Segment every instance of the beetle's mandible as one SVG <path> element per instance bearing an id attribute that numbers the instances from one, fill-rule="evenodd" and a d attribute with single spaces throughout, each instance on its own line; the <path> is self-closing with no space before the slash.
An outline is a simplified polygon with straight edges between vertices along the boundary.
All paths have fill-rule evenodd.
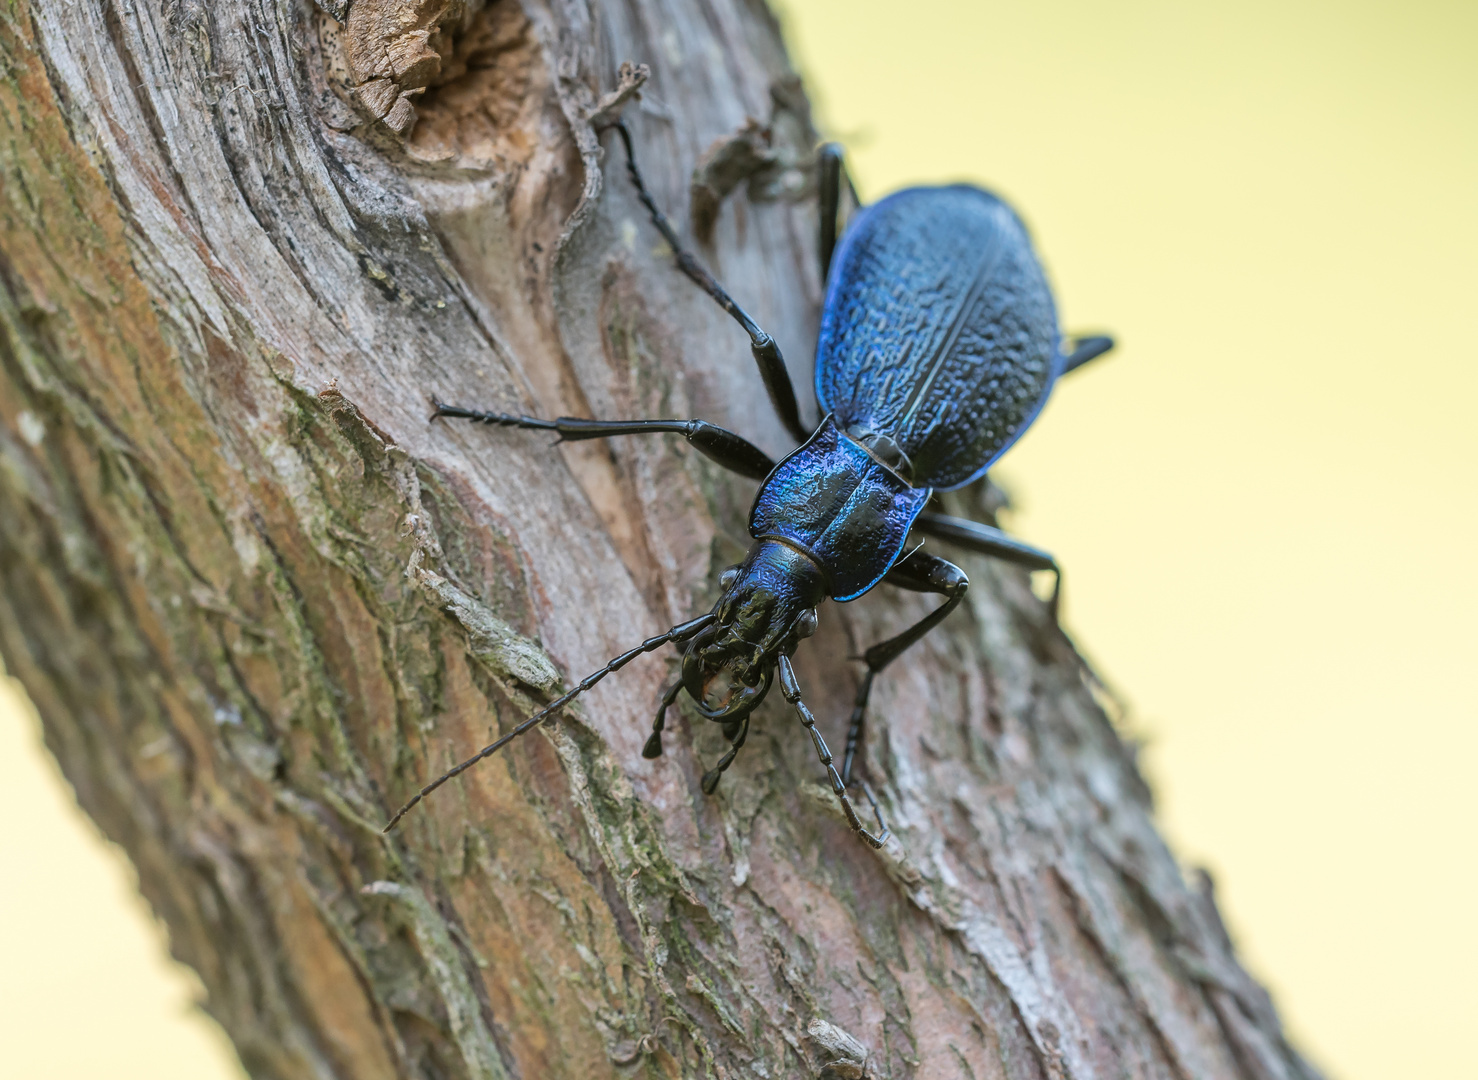
<path id="1" fill-rule="evenodd" d="M 630 182 L 685 273 L 743 327 L 773 405 L 799 446 L 777 464 L 743 437 L 701 420 L 546 420 L 435 403 L 435 416 L 554 432 L 570 440 L 663 432 L 681 434 L 700 452 L 736 473 L 762 481 L 748 521 L 753 542 L 746 559 L 720 576 L 721 596 L 712 610 L 622 654 L 467 760 L 422 788 L 384 827 L 388 833 L 421 798 L 543 721 L 614 670 L 668 643 L 685 645 L 680 677 L 664 693 L 643 755 L 661 756 L 665 713 L 685 691 L 701 715 L 722 725 L 730 746 L 701 782 L 710 794 L 745 742 L 750 716 L 779 678 L 782 693 L 806 729 L 850 826 L 868 844 L 881 848 L 889 835 L 871 788 L 861 784 L 878 826 L 871 832 L 847 795 L 875 674 L 941 622 L 964 599 L 969 579 L 953 562 L 920 551 L 903 557 L 911 529 L 1057 577 L 1051 604 L 1055 616 L 1062 575 L 1053 557 L 992 527 L 926 510 L 933 492 L 951 490 L 980 479 L 1038 415 L 1055 380 L 1114 347 L 1108 336 L 1081 337 L 1064 353 L 1052 295 L 1021 220 L 1000 198 L 973 186 L 919 187 L 902 190 L 858 212 L 836 244 L 843 179 L 840 150 L 830 143 L 820 149 L 820 275 L 827 284 L 815 367 L 820 423 L 804 425 L 780 348 L 688 252 L 644 185 L 625 123 L 612 126 L 624 146 Z M 944 596 L 945 602 L 909 629 L 868 649 L 840 769 L 805 704 L 790 659 L 801 640 L 816 632 L 818 602 L 855 600 L 881 582 Z"/>

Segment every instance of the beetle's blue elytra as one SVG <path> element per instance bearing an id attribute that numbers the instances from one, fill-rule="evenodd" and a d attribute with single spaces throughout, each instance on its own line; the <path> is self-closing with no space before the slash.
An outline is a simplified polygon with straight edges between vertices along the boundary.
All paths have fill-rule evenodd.
<path id="1" fill-rule="evenodd" d="M 1004 202 L 979 188 L 958 185 L 904 189 L 861 211 L 843 239 L 827 291 L 817 352 L 816 387 L 818 401 L 844 431 L 886 436 L 902 453 L 909 479 L 917 485 L 947 491 L 978 479 L 1027 427 L 1045 402 L 1057 370 L 1059 337 L 1053 299 L 1023 224 Z"/>

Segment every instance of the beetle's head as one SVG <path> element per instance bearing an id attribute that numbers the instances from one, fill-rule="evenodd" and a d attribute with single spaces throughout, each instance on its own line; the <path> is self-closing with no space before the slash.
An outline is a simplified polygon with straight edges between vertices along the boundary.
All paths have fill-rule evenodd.
<path id="1" fill-rule="evenodd" d="M 682 671 L 683 685 L 703 715 L 710 720 L 732 722 L 750 713 L 764 698 L 772 683 L 778 656 L 792 652 L 801 638 L 814 634 L 817 624 L 815 605 L 826 596 L 821 571 L 813 560 L 796 549 L 773 540 L 756 542 L 743 564 L 727 569 L 719 580 L 723 593 L 714 610 L 716 620 L 692 639 L 684 655 Z"/>

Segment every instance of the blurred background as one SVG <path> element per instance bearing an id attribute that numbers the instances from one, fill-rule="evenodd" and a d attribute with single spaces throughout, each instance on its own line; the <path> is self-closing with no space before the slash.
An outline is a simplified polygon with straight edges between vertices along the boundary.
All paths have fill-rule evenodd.
<path id="1" fill-rule="evenodd" d="M 1068 567 L 1065 622 L 1128 704 L 1166 832 L 1185 863 L 1210 867 L 1244 960 L 1269 986 L 1300 1045 L 1335 1078 L 1477 1077 L 1478 896 L 1478 705 L 1475 700 L 1478 522 L 1478 4 L 1437 0 L 1219 3 L 931 0 L 784 0 L 780 14 L 826 130 L 847 144 L 853 177 L 866 201 L 906 183 L 971 179 L 1006 195 L 1029 222 L 1056 286 L 1065 327 L 1113 330 L 1122 348 L 1062 385 L 1043 417 L 996 473 L 1016 504 L 1006 524 Z M 0 859 L 0 1074 L 22 1078 L 215 1079 L 241 1075 L 222 1034 L 190 1007 L 198 984 L 164 956 L 163 936 L 136 895 L 127 863 L 78 813 L 14 684 L 0 687 L 0 788 L 10 809 Z"/>

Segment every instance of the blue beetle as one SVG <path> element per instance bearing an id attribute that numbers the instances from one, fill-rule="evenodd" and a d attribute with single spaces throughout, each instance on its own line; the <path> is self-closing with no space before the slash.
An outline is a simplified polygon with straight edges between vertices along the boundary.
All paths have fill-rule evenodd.
<path id="1" fill-rule="evenodd" d="M 820 150 L 820 270 L 827 287 L 815 367 L 816 396 L 823 417 L 813 429 L 804 426 L 779 347 L 688 252 L 644 185 L 625 123 L 617 123 L 634 189 L 686 275 L 712 296 L 747 332 L 766 388 L 784 425 L 801 444 L 778 464 L 742 437 L 701 420 L 546 420 L 434 403 L 435 416 L 553 432 L 569 440 L 664 432 L 681 434 L 698 450 L 734 472 L 763 481 L 749 517 L 752 546 L 745 560 L 720 575 L 721 596 L 712 610 L 624 653 L 485 748 L 424 788 L 396 813 L 386 832 L 421 798 L 547 718 L 608 674 L 668 643 L 686 644 L 679 679 L 664 693 L 643 755 L 660 756 L 666 711 L 685 690 L 702 716 L 723 724 L 730 746 L 701 782 L 710 795 L 746 740 L 750 714 L 767 695 L 778 672 L 784 698 L 799 713 L 852 830 L 877 849 L 889 836 L 872 789 L 862 785 L 878 825 L 876 834 L 863 825 L 847 793 L 873 679 L 885 666 L 941 622 L 963 600 L 969 581 L 961 569 L 937 555 L 903 551 L 911 529 L 1057 576 L 1051 605 L 1055 616 L 1061 573 L 1052 556 L 988 526 L 926 510 L 932 495 L 977 481 L 1037 417 L 1056 379 L 1113 347 L 1107 336 L 1079 338 L 1071 354 L 1062 353 L 1053 297 L 1022 222 L 1005 202 L 984 190 L 968 185 L 908 188 L 858 212 L 836 248 L 842 177 L 840 151 L 830 144 Z M 945 602 L 909 629 L 868 649 L 840 770 L 802 697 L 789 656 L 817 627 L 816 605 L 826 598 L 850 602 L 883 582 L 945 596 Z"/>

